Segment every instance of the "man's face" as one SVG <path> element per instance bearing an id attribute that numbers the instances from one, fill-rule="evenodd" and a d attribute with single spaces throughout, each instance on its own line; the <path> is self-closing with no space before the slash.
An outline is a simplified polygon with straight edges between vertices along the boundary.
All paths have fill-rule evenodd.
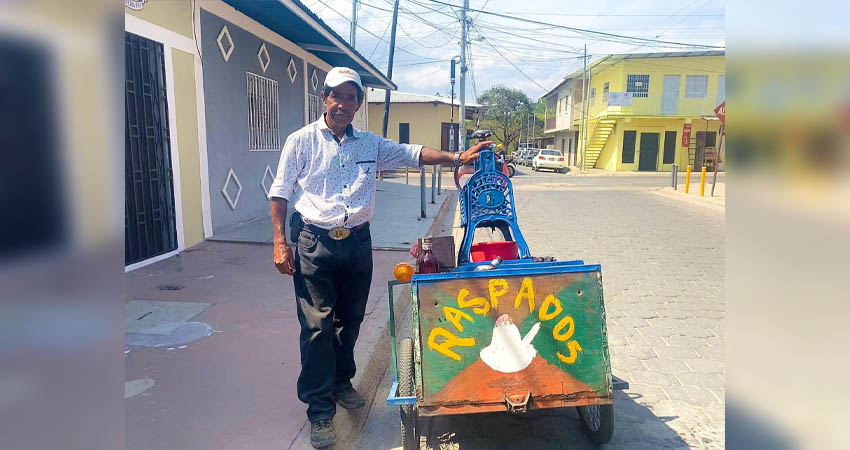
<path id="1" fill-rule="evenodd" d="M 356 112 L 360 106 L 358 99 L 358 89 L 352 82 L 347 82 L 332 89 L 331 93 L 326 98 L 322 92 L 322 101 L 326 108 L 328 120 L 332 124 L 339 127 L 347 127 L 352 121 Z"/>

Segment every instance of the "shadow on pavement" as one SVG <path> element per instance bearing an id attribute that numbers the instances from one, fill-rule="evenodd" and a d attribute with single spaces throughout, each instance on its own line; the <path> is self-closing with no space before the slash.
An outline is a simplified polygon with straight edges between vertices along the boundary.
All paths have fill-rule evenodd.
<path id="1" fill-rule="evenodd" d="M 428 449 L 521 449 L 525 450 L 552 449 L 600 449 L 584 432 L 576 408 L 569 408 L 534 410 L 524 415 L 517 416 L 506 413 L 492 413 L 424 418 L 419 418 Z M 609 449 L 654 449 L 669 448 L 678 449 L 691 448 L 685 441 L 668 423 L 679 418 L 678 416 L 656 416 L 651 410 L 637 402 L 642 396 L 638 393 L 617 391 L 615 395 L 615 418 L 614 435 L 611 441 L 602 448 Z M 711 443 L 705 442 L 705 447 L 722 447 L 722 442 Z"/>

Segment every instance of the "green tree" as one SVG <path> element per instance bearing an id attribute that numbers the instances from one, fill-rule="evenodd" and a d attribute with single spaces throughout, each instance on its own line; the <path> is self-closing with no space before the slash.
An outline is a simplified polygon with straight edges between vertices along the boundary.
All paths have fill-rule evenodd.
<path id="1" fill-rule="evenodd" d="M 525 93 L 518 89 L 509 88 L 501 85 L 497 85 L 481 93 L 477 102 L 485 106 L 485 110 L 481 124 L 481 128 L 489 129 L 497 142 L 501 142 L 508 151 L 514 150 L 512 144 L 517 141 L 521 133 L 526 134 L 527 119 L 534 110 L 532 102 Z"/>

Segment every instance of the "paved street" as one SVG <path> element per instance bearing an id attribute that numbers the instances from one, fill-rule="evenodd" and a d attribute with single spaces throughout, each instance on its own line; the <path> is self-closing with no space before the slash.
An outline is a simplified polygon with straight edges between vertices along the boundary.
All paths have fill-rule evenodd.
<path id="1" fill-rule="evenodd" d="M 616 392 L 614 437 L 606 449 L 723 448 L 725 395 L 723 274 L 724 210 L 652 193 L 651 191 L 669 185 L 670 174 L 599 177 L 585 177 L 533 172 L 523 167 L 513 179 L 520 226 L 534 254 L 602 264 L 612 372 L 632 384 L 630 390 Z M 582 433 L 576 413 L 571 409 L 557 412 L 537 411 L 522 417 L 492 414 L 426 420 L 424 427 L 428 449 L 520 449 L 595 448 Z M 387 371 L 360 438 L 361 449 L 399 448 L 398 409 L 385 406 L 389 375 Z M 409 319 L 401 324 L 401 335 L 411 335 Z"/>

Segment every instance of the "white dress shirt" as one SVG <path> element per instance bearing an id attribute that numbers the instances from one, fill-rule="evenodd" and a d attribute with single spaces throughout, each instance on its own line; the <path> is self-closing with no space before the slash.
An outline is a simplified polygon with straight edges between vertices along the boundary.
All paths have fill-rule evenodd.
<path id="1" fill-rule="evenodd" d="M 316 121 L 289 135 L 283 147 L 275 179 L 269 191 L 269 198 L 283 198 L 302 215 L 305 222 L 327 229 L 342 227 L 352 228 L 369 221 L 374 213 L 376 185 L 376 172 L 406 166 L 418 168 L 422 145 L 400 144 L 367 131 L 357 130 L 350 126 L 338 144 L 323 115 Z"/>

